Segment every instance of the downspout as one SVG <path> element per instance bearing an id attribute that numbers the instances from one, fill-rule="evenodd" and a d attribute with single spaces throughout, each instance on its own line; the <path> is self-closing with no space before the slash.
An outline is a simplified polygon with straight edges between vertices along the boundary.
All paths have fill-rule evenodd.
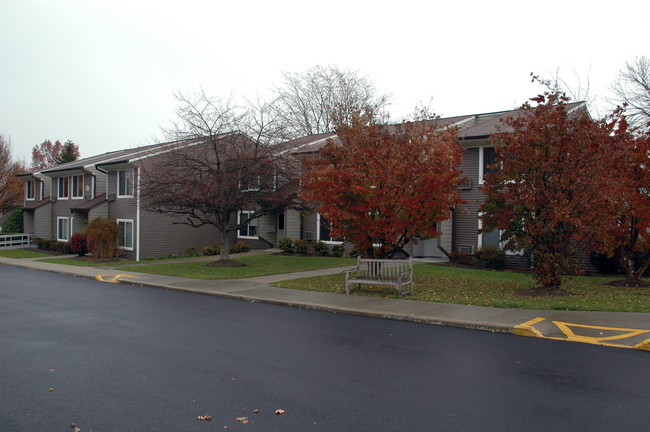
<path id="1" fill-rule="evenodd" d="M 137 223 L 136 230 L 136 261 L 140 262 L 140 178 L 141 180 L 140 174 L 140 170 L 138 167 L 137 172 L 137 178 L 136 201 L 136 225 Z"/>

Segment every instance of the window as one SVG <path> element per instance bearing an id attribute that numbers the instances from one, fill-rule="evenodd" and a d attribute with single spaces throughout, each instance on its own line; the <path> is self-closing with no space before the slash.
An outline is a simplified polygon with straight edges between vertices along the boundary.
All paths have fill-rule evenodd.
<path id="1" fill-rule="evenodd" d="M 84 186 L 83 175 L 76 175 L 71 177 L 72 181 L 71 180 L 72 186 L 72 198 L 83 198 L 84 192 Z"/>
<path id="2" fill-rule="evenodd" d="M 260 176 L 254 176 L 246 180 L 242 181 L 239 185 L 240 189 L 242 189 L 242 192 L 248 192 L 259 191 L 260 189 Z"/>
<path id="3" fill-rule="evenodd" d="M 61 199 L 68 199 L 69 197 L 69 177 L 59 177 L 58 180 L 58 198 Z"/>
<path id="4" fill-rule="evenodd" d="M 325 242 L 341 242 L 341 238 L 335 238 L 331 236 L 331 229 L 332 227 L 330 222 L 320 214 L 318 214 L 319 228 L 319 233 L 318 239 Z"/>
<path id="5" fill-rule="evenodd" d="M 129 250 L 133 250 L 133 220 L 127 220 L 117 219 L 118 224 L 122 241 L 122 248 Z"/>
<path id="6" fill-rule="evenodd" d="M 69 239 L 69 218 L 65 217 L 57 217 L 57 241 L 63 241 L 67 242 Z"/>
<path id="7" fill-rule="evenodd" d="M 25 185 L 26 199 L 29 200 L 34 200 L 35 198 L 35 180 L 28 180 Z"/>
<path id="8" fill-rule="evenodd" d="M 128 170 L 121 170 L 117 172 L 118 180 L 118 197 L 133 197 L 133 193 L 134 183 L 133 181 L 134 177 L 134 169 Z"/>
<path id="9" fill-rule="evenodd" d="M 483 147 L 479 149 L 479 183 L 482 184 L 484 183 L 484 175 L 499 171 L 497 167 L 493 167 L 492 165 L 496 164 L 496 152 L 494 147 Z"/>
<path id="10" fill-rule="evenodd" d="M 238 234 L 238 238 L 246 238 L 257 239 L 258 231 L 258 219 L 250 219 L 250 216 L 254 213 L 251 211 L 241 211 L 239 214 L 239 219 L 238 223 L 240 224 L 250 220 L 250 222 L 245 226 L 239 229 Z"/>

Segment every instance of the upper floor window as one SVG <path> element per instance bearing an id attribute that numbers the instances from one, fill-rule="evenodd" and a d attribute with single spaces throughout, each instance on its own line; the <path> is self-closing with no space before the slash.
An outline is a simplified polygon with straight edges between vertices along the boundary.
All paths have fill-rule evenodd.
<path id="1" fill-rule="evenodd" d="M 83 198 L 84 192 L 84 182 L 83 175 L 76 175 L 71 177 L 72 193 L 72 198 Z"/>
<path id="2" fill-rule="evenodd" d="M 259 191 L 260 189 L 260 176 L 254 176 L 246 180 L 242 181 L 241 181 L 239 185 L 240 189 L 244 192 L 250 192 Z"/>
<path id="3" fill-rule="evenodd" d="M 249 221 L 247 225 L 239 229 L 238 234 L 238 238 L 245 238 L 258 239 L 258 227 L 259 219 L 249 219 L 253 213 L 252 211 L 240 211 L 238 217 L 238 223 L 240 224 Z"/>
<path id="4" fill-rule="evenodd" d="M 61 199 L 68 199 L 69 197 L 69 177 L 59 177 L 58 180 L 58 198 Z"/>
<path id="5" fill-rule="evenodd" d="M 26 199 L 29 200 L 34 200 L 35 198 L 35 180 L 29 180 L 25 182 L 25 187 Z"/>
<path id="6" fill-rule="evenodd" d="M 133 197 L 134 183 L 134 169 L 128 170 L 121 170 L 117 172 L 118 193 L 117 194 L 118 197 Z"/>
<path id="7" fill-rule="evenodd" d="M 483 147 L 479 149 L 479 183 L 483 184 L 485 175 L 498 171 L 498 168 L 493 166 L 497 163 L 496 156 L 496 152 L 494 147 Z"/>

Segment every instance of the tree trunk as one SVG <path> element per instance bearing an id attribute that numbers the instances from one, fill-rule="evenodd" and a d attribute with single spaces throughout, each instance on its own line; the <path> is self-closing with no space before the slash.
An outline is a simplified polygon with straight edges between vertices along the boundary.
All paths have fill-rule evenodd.
<path id="1" fill-rule="evenodd" d="M 230 246 L 229 243 L 229 232 L 225 231 L 226 230 L 221 230 L 220 233 L 220 260 L 229 260 L 229 250 Z"/>

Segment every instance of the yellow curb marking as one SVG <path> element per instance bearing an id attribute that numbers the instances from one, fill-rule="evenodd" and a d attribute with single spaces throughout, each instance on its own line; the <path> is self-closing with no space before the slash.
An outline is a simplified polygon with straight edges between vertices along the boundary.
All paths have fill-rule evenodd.
<path id="1" fill-rule="evenodd" d="M 567 338 L 560 337 L 546 336 L 540 331 L 532 326 L 547 319 L 539 317 L 514 327 L 514 334 L 524 336 L 537 337 L 555 340 L 564 340 L 616 347 L 633 348 L 641 350 L 650 351 L 650 338 L 633 346 L 622 344 L 607 343 L 607 341 L 612 341 L 629 338 L 647 333 L 650 333 L 650 330 L 621 328 L 576 324 L 557 321 L 551 321 Z M 569 327 L 578 328 L 600 330 L 602 335 L 603 331 L 611 332 L 612 331 L 623 333 L 610 336 L 600 336 L 596 337 L 578 335 Z"/>
<path id="2" fill-rule="evenodd" d="M 140 278 L 136 276 L 122 274 L 118 274 L 109 279 L 103 279 L 105 278 L 101 275 L 97 275 L 96 274 L 95 279 L 99 281 L 111 283 L 119 283 L 121 279 L 119 278 Z"/>
<path id="3" fill-rule="evenodd" d="M 556 321 L 552 321 L 567 337 L 570 340 L 592 343 L 599 343 L 604 341 L 608 341 L 628 338 L 631 337 L 646 333 L 650 333 L 650 330 L 645 330 L 596 326 L 567 323 Z M 569 326 L 581 328 L 585 328 L 609 331 L 616 331 L 627 332 L 618 335 L 599 337 L 593 337 L 576 335 L 569 327 Z"/>
<path id="4" fill-rule="evenodd" d="M 544 338 L 544 335 L 538 330 L 532 326 L 537 323 L 545 320 L 545 318 L 538 317 L 520 325 L 514 327 L 514 331 L 515 335 L 534 337 L 540 337 Z"/>

